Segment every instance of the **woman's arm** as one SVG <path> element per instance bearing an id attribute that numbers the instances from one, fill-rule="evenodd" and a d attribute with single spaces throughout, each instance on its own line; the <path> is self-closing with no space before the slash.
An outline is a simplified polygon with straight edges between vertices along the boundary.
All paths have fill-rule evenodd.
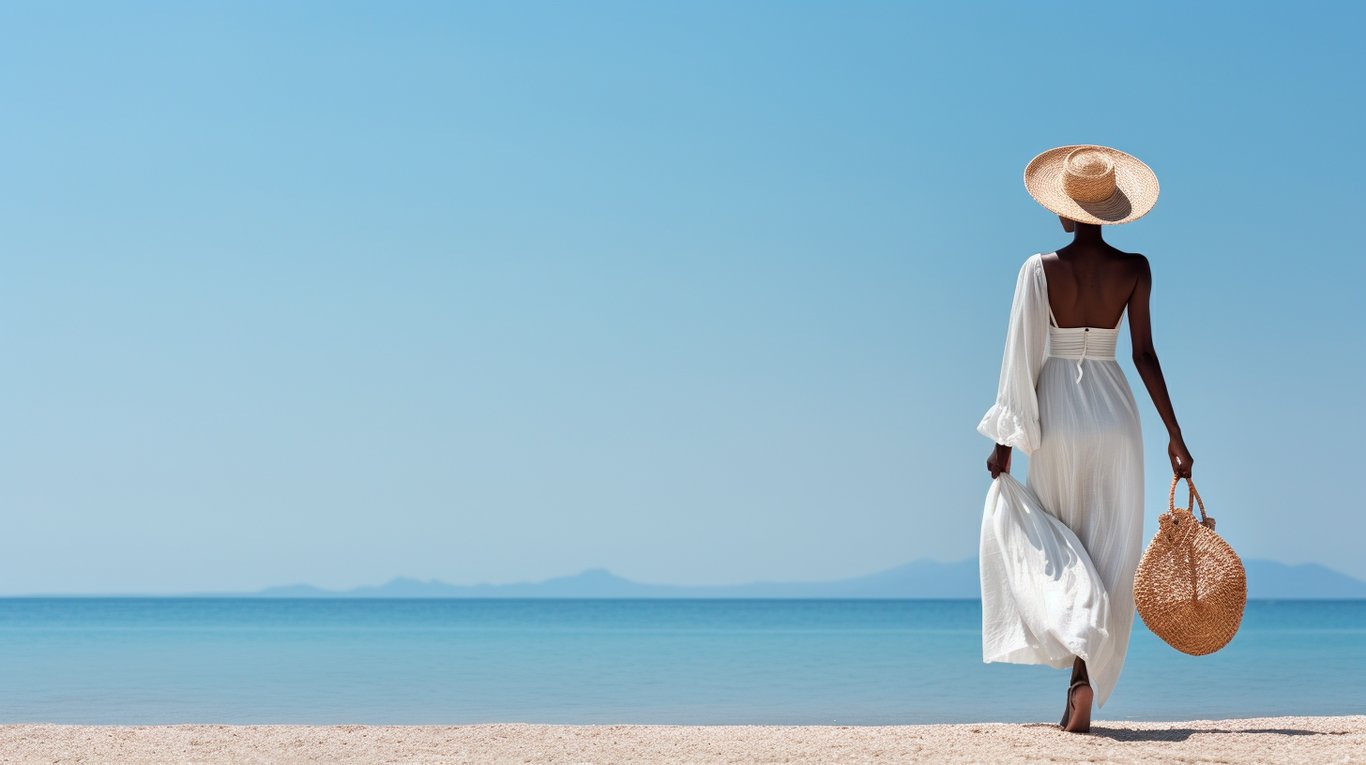
<path id="1" fill-rule="evenodd" d="M 1041 437 L 1036 386 L 1044 362 L 1047 337 L 1048 303 L 1040 255 L 1034 254 L 1020 268 L 1012 301 L 995 401 L 978 424 L 977 430 L 996 444 L 987 462 L 988 470 L 994 479 L 1002 472 L 1009 472 L 1011 448 L 1020 447 L 1027 455 L 1037 448 Z"/>
<path id="2" fill-rule="evenodd" d="M 1190 479 L 1193 460 L 1184 442 L 1179 424 L 1176 418 L 1153 342 L 1151 329 L 1150 300 L 1152 282 L 1150 266 L 1146 257 L 1137 254 L 1139 274 L 1128 304 L 1134 364 L 1146 387 L 1159 414 L 1169 433 L 1169 446 L 1168 451 L 1174 474 Z"/>

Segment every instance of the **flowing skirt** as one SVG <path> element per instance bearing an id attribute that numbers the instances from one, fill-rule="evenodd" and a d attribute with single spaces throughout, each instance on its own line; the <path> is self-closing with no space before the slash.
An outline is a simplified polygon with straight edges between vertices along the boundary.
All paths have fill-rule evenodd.
<path id="1" fill-rule="evenodd" d="M 988 605 L 984 589 L 984 609 L 989 619 L 987 661 L 1045 664 L 1059 668 L 1072 666 L 1071 653 L 1085 658 L 1096 704 L 1103 707 L 1118 679 L 1126 657 L 1135 611 L 1132 590 L 1134 575 L 1143 550 L 1143 448 L 1137 405 L 1119 363 L 1112 359 L 1085 359 L 1082 380 L 1076 380 L 1077 360 L 1049 356 L 1041 369 L 1037 387 L 1041 436 L 1038 448 L 1029 457 L 1026 484 L 1044 510 L 1063 522 L 1081 543 L 1108 595 L 1108 609 L 1093 611 L 1092 625 L 1084 619 L 1055 617 L 1052 625 L 1069 625 L 1058 638 L 1072 650 L 1060 653 L 1057 640 L 1045 640 L 1026 629 L 1004 630 L 995 625 L 1018 620 L 1024 607 L 1010 603 Z M 1037 591 L 1054 593 L 1059 585 L 1050 571 L 1035 566 Z M 1059 559 L 1053 568 L 1074 568 L 1079 583 L 1085 570 L 1074 561 Z M 1080 584 L 1072 589 L 1076 604 L 1090 597 Z"/>

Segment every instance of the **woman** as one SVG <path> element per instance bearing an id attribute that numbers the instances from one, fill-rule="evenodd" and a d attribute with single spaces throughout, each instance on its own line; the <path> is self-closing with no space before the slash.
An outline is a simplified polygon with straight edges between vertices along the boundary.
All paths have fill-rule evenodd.
<path id="1" fill-rule="evenodd" d="M 1049 651 L 1021 619 L 1018 596 L 988 597 L 988 593 L 1049 592 L 1048 612 L 1075 604 L 1057 603 L 1056 592 L 1066 598 L 1077 576 L 1059 576 L 1057 570 L 1029 572 L 1038 582 L 1013 582 L 1010 589 L 988 567 L 983 567 L 984 661 L 1045 664 L 1061 668 L 1071 663 L 1072 675 L 1060 728 L 1076 732 L 1089 731 L 1092 699 L 1103 706 L 1118 678 L 1127 651 L 1134 612 L 1132 582 L 1143 548 L 1143 447 L 1137 406 L 1113 351 L 1126 308 L 1129 316 L 1133 361 L 1169 434 L 1168 451 L 1175 474 L 1190 478 L 1193 462 L 1176 419 L 1152 340 L 1149 313 L 1151 274 L 1145 256 L 1122 252 L 1102 241 L 1100 226 L 1127 223 L 1145 215 L 1157 200 L 1158 184 L 1153 172 L 1140 160 L 1110 147 L 1074 144 L 1045 151 L 1029 163 L 1023 176 L 1030 195 L 1059 217 L 1074 241 L 1053 253 L 1031 255 L 1019 271 L 996 401 L 981 421 L 977 430 L 997 443 L 986 463 L 992 478 L 1009 471 L 1013 447 L 1029 455 L 1027 483 L 1042 508 L 1070 528 L 1085 549 L 1074 557 L 1088 556 L 1108 598 L 1108 609 L 1091 608 L 1094 624 L 1074 634 L 1075 656 Z M 1084 572 L 1074 559 L 1054 567 Z"/>

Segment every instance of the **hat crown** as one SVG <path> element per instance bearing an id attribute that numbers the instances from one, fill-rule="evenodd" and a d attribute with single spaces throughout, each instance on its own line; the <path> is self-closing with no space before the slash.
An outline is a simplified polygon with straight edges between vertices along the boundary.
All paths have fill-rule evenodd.
<path id="1" fill-rule="evenodd" d="M 1063 187 L 1066 194 L 1076 201 L 1090 203 L 1101 202 L 1111 197 L 1117 189 L 1114 162 L 1103 152 L 1090 147 L 1078 147 L 1067 154 L 1063 164 L 1062 175 Z"/>

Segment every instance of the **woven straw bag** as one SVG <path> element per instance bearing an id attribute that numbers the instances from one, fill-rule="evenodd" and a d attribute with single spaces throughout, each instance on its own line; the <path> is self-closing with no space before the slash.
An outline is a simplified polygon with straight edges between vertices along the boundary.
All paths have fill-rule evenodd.
<path id="1" fill-rule="evenodd" d="M 1214 532 L 1215 520 L 1205 514 L 1204 503 L 1191 481 L 1187 478 L 1190 495 L 1187 508 L 1176 508 L 1174 502 L 1179 476 L 1174 476 L 1169 495 L 1168 511 L 1159 516 L 1159 529 L 1142 556 L 1136 571 L 1133 590 L 1136 607 L 1143 621 L 1150 630 L 1176 649 L 1191 655 L 1205 655 L 1218 650 L 1230 641 L 1239 627 L 1246 602 L 1246 573 L 1241 559 L 1225 540 Z M 1202 519 L 1197 522 L 1193 513 L 1197 501 Z"/>

